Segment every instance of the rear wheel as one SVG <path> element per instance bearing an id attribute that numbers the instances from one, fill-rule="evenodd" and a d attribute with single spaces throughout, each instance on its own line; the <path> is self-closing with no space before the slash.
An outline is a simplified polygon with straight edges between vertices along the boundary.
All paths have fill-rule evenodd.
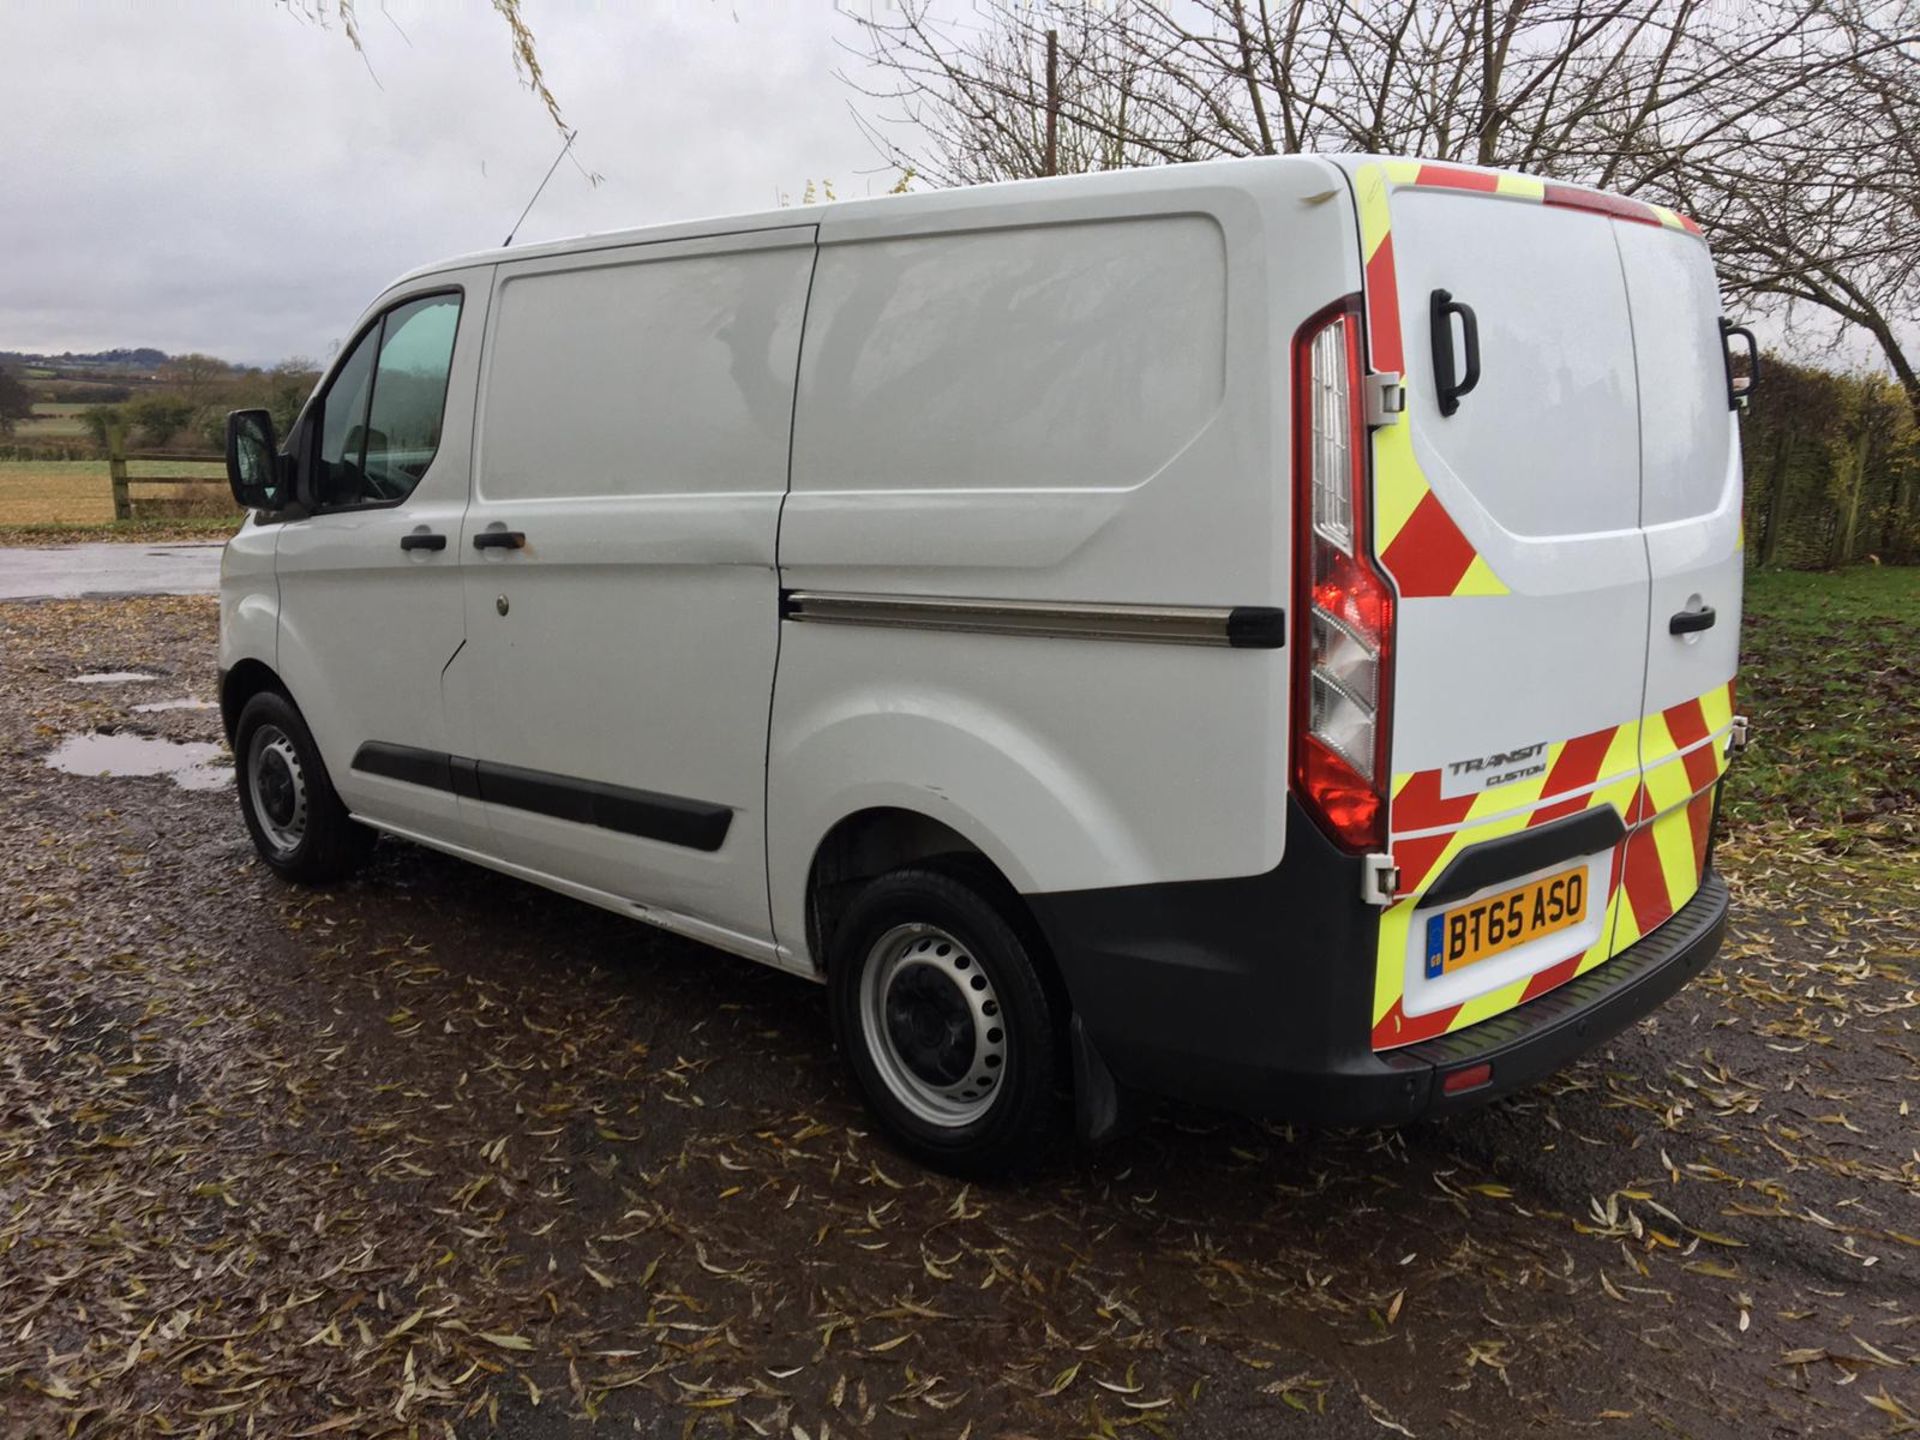
<path id="1" fill-rule="evenodd" d="M 1053 1010 L 1032 953 L 998 900 L 976 886 L 941 871 L 914 867 L 873 880 L 854 900 L 837 927 L 828 961 L 835 1029 L 858 1086 L 896 1145 L 919 1160 L 940 1168 L 976 1175 L 1015 1169 L 1036 1157 L 1055 1129 L 1057 1056 Z"/>
<path id="2" fill-rule="evenodd" d="M 285 695 L 270 691 L 255 695 L 242 709 L 234 735 L 240 805 L 249 833 L 262 860 L 282 878 L 303 883 L 322 883 L 343 878 L 362 865 L 374 842 L 374 833 L 352 820 L 333 788 L 312 736 L 299 712 Z"/>

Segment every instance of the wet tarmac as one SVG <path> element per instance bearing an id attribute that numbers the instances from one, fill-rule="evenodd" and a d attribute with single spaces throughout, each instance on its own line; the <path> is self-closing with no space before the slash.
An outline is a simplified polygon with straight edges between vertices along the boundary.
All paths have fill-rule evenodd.
<path id="1" fill-rule="evenodd" d="M 86 596 L 214 594 L 218 592 L 222 545 L 202 543 L 93 543 L 52 547 L 0 547 L 0 600 L 77 598 Z"/>

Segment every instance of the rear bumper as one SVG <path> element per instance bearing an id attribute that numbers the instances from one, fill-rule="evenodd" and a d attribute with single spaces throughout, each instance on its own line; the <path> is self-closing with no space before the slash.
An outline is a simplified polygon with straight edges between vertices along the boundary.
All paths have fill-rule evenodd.
<path id="1" fill-rule="evenodd" d="M 1537 1082 L 1655 1009 L 1707 965 L 1721 947 L 1729 909 L 1728 887 L 1721 878 L 1709 870 L 1694 898 L 1651 934 L 1593 970 L 1529 1002 L 1482 1023 L 1430 1041 L 1383 1054 L 1380 1058 L 1388 1066 L 1403 1066 L 1417 1077 L 1424 1099 L 1405 1119 L 1443 1114 L 1472 1107 Z M 1489 1084 L 1450 1096 L 1440 1085 L 1446 1075 L 1484 1062 L 1492 1066 Z"/>
<path id="2" fill-rule="evenodd" d="M 1339 854 L 1299 815 L 1289 861 L 1270 875 L 1237 880 L 1029 897 L 1058 959 L 1087 1039 L 1117 1080 L 1130 1087 L 1256 1114 L 1331 1125 L 1397 1124 L 1474 1107 L 1535 1083 L 1651 1011 L 1705 967 L 1721 946 L 1728 909 L 1728 888 L 1710 870 L 1694 898 L 1644 940 L 1569 983 L 1485 1022 L 1427 1042 L 1376 1054 L 1369 1043 L 1376 912 L 1359 903 L 1358 863 Z M 1443 1089 L 1446 1075 L 1482 1064 L 1492 1067 L 1487 1081 L 1454 1094 Z"/>

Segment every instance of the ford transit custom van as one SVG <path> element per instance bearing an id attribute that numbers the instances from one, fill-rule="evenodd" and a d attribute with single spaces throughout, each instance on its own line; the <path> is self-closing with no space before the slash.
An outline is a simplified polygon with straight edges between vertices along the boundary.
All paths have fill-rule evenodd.
<path id="1" fill-rule="evenodd" d="M 1729 903 L 1710 861 L 1721 776 L 1745 735 L 1734 697 L 1742 576 L 1739 376 L 1708 250 L 1689 219 L 1649 203 L 1486 169 L 1357 156 L 1257 158 L 890 197 L 484 252 L 403 276 L 369 307 L 283 442 L 263 411 L 230 416 L 227 462 L 248 518 L 222 565 L 221 696 L 245 822 L 266 865 L 297 883 L 343 878 L 381 834 L 430 846 L 824 984 L 854 1082 L 894 1142 L 928 1163 L 982 1172 L 1031 1158 L 1072 1113 L 1098 1139 L 1139 1091 L 1332 1124 L 1398 1123 L 1483 1102 L 1541 1078 L 1660 1003 L 1715 954 Z"/>

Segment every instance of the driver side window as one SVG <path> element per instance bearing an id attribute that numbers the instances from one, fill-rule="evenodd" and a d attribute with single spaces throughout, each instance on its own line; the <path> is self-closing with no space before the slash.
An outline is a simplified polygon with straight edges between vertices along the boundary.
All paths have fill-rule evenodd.
<path id="1" fill-rule="evenodd" d="M 388 312 L 363 334 L 336 373 L 323 401 L 313 493 L 322 508 L 394 504 L 406 499 L 427 469 L 437 450 L 460 307 L 458 294 L 441 294 L 410 301 Z"/>

